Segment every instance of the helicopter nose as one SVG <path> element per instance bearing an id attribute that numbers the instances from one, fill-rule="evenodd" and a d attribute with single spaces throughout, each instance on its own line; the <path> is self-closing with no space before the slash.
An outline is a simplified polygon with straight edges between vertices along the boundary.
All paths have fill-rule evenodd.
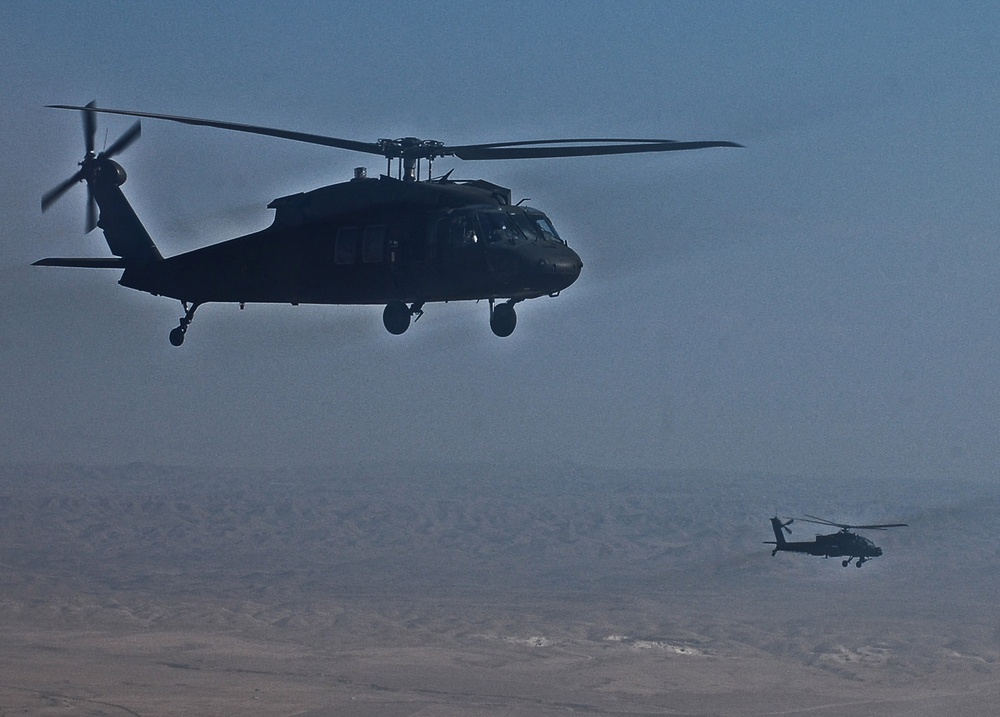
<path id="1" fill-rule="evenodd" d="M 555 293 L 568 287 L 576 281 L 582 269 L 582 260 L 573 250 L 566 247 L 561 247 L 559 253 L 553 252 L 547 253 L 544 257 L 537 260 L 537 268 L 541 276 L 543 283 L 549 285 Z"/>
<path id="2" fill-rule="evenodd" d="M 582 261 L 577 253 L 566 246 L 558 257 L 550 258 L 548 262 L 550 271 L 554 273 L 572 277 L 572 281 L 579 277 L 582 269 Z"/>
<path id="3" fill-rule="evenodd" d="M 881 556 L 883 553 L 882 549 L 880 547 L 876 547 L 874 552 L 876 556 Z"/>
<path id="4" fill-rule="evenodd" d="M 565 286 L 572 284 L 580 275 L 582 268 L 582 261 L 578 254 L 568 247 L 564 246 L 557 252 L 547 252 L 542 258 L 538 259 L 538 268 L 544 273 L 557 276 L 563 281 Z"/>

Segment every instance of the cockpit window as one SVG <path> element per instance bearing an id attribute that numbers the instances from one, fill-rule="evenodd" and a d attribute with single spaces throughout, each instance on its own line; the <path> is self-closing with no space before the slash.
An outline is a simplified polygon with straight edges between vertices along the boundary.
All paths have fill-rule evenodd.
<path id="1" fill-rule="evenodd" d="M 554 227 L 546 216 L 537 212 L 531 212 L 528 216 L 541 232 L 546 239 L 564 244 L 565 243 L 559 236 Z"/>
<path id="2" fill-rule="evenodd" d="M 543 238 L 543 236 L 536 225 L 525 215 L 519 212 L 511 212 L 507 215 L 514 223 L 519 230 L 531 241 L 537 241 Z"/>

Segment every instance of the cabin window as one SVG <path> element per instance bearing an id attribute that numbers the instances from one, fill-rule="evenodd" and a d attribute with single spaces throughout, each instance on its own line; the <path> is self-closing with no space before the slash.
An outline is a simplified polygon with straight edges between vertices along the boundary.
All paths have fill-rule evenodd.
<path id="1" fill-rule="evenodd" d="M 334 255 L 335 264 L 342 265 L 352 264 L 356 262 L 358 247 L 358 236 L 359 232 L 358 227 L 343 227 L 338 230 L 335 240 Z"/>
<path id="2" fill-rule="evenodd" d="M 374 225 L 365 228 L 363 240 L 362 253 L 362 260 L 366 263 L 375 263 L 383 261 L 384 257 L 384 250 L 386 234 L 386 225 Z"/>

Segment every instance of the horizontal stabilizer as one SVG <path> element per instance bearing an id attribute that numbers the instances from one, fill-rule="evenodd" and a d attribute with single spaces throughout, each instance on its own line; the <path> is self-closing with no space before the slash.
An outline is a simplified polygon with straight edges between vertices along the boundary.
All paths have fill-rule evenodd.
<path id="1" fill-rule="evenodd" d="M 34 266 L 49 266 L 64 267 L 87 268 L 109 268 L 126 269 L 126 264 L 123 259 L 116 257 L 109 257 L 107 258 L 47 258 L 39 260 L 33 263 Z"/>

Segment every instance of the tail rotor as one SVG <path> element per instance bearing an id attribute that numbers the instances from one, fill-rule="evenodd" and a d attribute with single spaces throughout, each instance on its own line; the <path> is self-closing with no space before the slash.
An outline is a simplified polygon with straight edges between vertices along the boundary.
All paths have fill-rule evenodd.
<path id="1" fill-rule="evenodd" d="M 794 521 L 790 518 L 783 522 L 779 517 L 775 516 L 770 519 L 775 540 L 773 541 L 764 541 L 765 544 L 775 545 L 772 551 L 772 558 L 780 550 L 785 550 L 786 541 L 784 533 L 791 534 L 791 530 L 788 526 Z"/>
<path id="2" fill-rule="evenodd" d="M 138 139 L 141 133 L 141 123 L 137 122 L 112 144 L 99 154 L 95 154 L 96 118 L 96 101 L 91 101 L 81 111 L 83 122 L 85 149 L 85 157 L 79 164 L 80 168 L 76 173 L 43 195 L 41 202 L 42 212 L 46 211 L 78 182 L 85 181 L 87 185 L 87 203 L 85 233 L 92 231 L 97 225 L 97 205 L 94 195 L 94 183 L 102 179 L 109 179 L 117 185 L 124 183 L 126 176 L 123 168 L 111 159 L 122 152 Z"/>

